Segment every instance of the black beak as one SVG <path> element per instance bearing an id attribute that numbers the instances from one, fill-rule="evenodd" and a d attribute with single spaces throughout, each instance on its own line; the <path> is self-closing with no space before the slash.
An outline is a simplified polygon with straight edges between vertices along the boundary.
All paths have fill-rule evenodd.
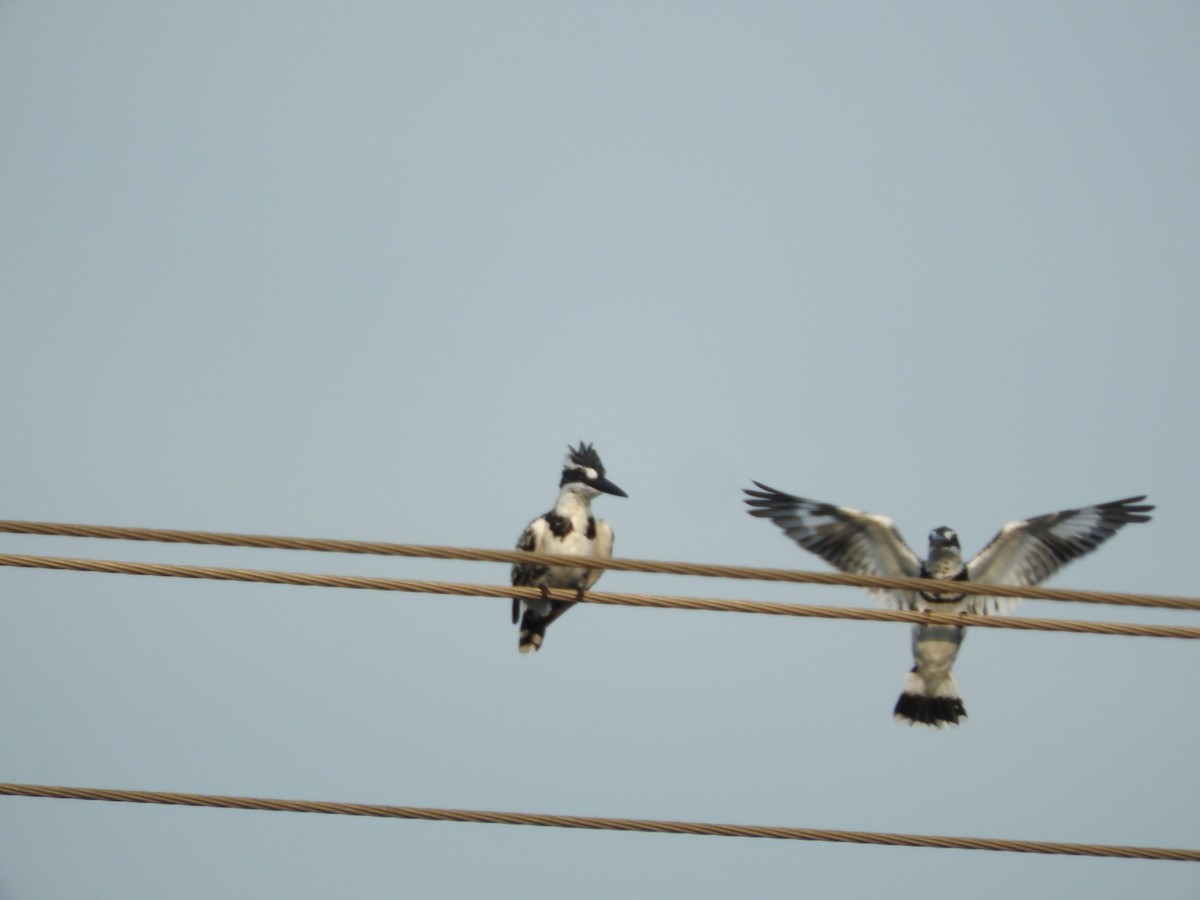
<path id="1" fill-rule="evenodd" d="M 592 487 L 599 491 L 621 497 L 628 497 L 627 493 L 610 481 L 602 477 L 586 482 Z"/>

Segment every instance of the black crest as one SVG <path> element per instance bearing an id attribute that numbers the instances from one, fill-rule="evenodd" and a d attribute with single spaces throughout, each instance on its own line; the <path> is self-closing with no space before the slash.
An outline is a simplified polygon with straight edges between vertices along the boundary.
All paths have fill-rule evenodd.
<path id="1" fill-rule="evenodd" d="M 592 444 L 588 444 L 581 441 L 577 448 L 568 446 L 568 464 L 592 469 L 596 471 L 599 477 L 604 477 L 605 469 L 598 454 Z"/>

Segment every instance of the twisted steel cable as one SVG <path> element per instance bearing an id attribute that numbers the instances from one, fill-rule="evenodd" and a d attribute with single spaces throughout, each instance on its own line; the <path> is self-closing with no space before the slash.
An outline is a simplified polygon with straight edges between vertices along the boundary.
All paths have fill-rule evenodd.
<path id="1" fill-rule="evenodd" d="M 617 831 L 779 839 L 951 849 L 965 849 L 1093 857 L 1200 862 L 1200 850 L 1062 842 L 961 837 L 786 827 L 721 824 L 693 822 L 413 807 L 370 804 L 287 800 L 217 795 L 0 783 L 0 795 L 252 810 L 277 811 L 484 824 L 500 824 Z"/>
<path id="2" fill-rule="evenodd" d="M 0 533 L 59 536 L 327 552 L 506 563 L 561 564 L 561 557 L 510 550 L 496 550 L 360 541 L 75 524 L 0 520 Z M 816 572 L 756 567 L 630 559 L 600 559 L 592 557 L 571 557 L 574 567 L 635 572 L 905 590 L 930 590 L 940 586 L 926 579 L 855 575 L 837 572 Z M 968 582 L 955 582 L 955 593 L 1102 604 L 1191 610 L 1200 611 L 1200 599 L 1139 594 L 996 585 Z"/>
<path id="3" fill-rule="evenodd" d="M 1200 627 L 1147 625 L 1032 618 L 1018 618 L 961 614 L 950 615 L 928 612 L 832 607 L 782 603 L 590 591 L 583 600 L 594 604 L 749 613 L 814 618 L 976 626 L 1020 630 L 1192 639 L 1200 639 Z M 0 554 L 0 566 L 228 581 L 450 595 L 537 599 L 542 594 L 538 588 L 369 577 L 70 558 Z M 549 589 L 549 597 L 558 600 L 576 600 L 574 590 Z"/>

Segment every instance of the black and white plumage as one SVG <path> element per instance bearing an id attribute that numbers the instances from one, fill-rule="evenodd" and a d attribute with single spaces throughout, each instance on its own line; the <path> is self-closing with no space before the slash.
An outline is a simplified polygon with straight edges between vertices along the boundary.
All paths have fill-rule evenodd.
<path id="1" fill-rule="evenodd" d="M 931 578 L 950 581 L 975 581 L 1014 586 L 1034 586 L 1051 576 L 1067 563 L 1096 549 L 1126 524 L 1148 522 L 1154 506 L 1143 504 L 1145 495 L 1048 514 L 1006 524 L 980 552 L 964 564 L 957 535 L 951 528 L 937 527 L 929 535 L 929 555 L 923 561 L 908 546 L 889 518 L 790 495 L 755 482 L 759 490 L 745 489 L 750 515 L 770 519 L 797 543 L 843 571 L 854 574 Z M 894 712 L 898 720 L 942 727 L 956 724 L 967 715 L 951 672 L 965 629 L 961 627 L 916 625 L 913 630 L 914 663 Z M 941 592 L 871 589 L 870 593 L 885 605 L 900 609 L 988 615 L 1007 612 L 1019 601 L 1009 598 Z"/>
<path id="2" fill-rule="evenodd" d="M 517 544 L 517 550 L 574 556 L 612 557 L 613 531 L 607 522 L 593 518 L 590 507 L 591 500 L 603 493 L 626 497 L 626 493 L 605 477 L 605 469 L 592 445 L 581 442 L 577 448 L 569 447 L 562 471 L 559 494 L 553 509 L 532 521 L 523 532 Z M 597 582 L 602 573 L 600 569 L 567 566 L 551 566 L 519 563 L 512 566 L 511 583 L 515 586 L 541 587 L 541 599 L 513 599 L 512 620 L 516 624 L 522 604 L 525 608 L 520 627 L 519 648 L 521 653 L 535 652 L 541 647 L 547 627 L 577 601 L 553 601 L 548 598 L 547 588 L 576 589 L 578 599 Z"/>

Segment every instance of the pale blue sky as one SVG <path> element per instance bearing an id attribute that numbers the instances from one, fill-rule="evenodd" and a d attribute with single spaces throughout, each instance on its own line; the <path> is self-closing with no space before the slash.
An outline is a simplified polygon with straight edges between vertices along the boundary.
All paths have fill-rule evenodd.
<path id="1" fill-rule="evenodd" d="M 566 443 L 593 440 L 627 499 L 600 498 L 622 556 L 810 568 L 821 565 L 742 509 L 739 490 L 753 478 L 800 494 L 889 514 L 919 550 L 930 527 L 950 524 L 974 550 L 1009 519 L 1146 492 L 1158 512 L 1055 580 L 1057 586 L 1196 595 L 1200 255 L 1200 4 L 1190 3 L 515 4 L 41 3 L 0 3 L 0 401 L 6 481 L 1 517 L 504 547 L 553 500 Z M 889 714 L 910 661 L 907 626 L 594 607 L 573 609 L 534 658 L 519 657 L 506 602 L 0 569 L 0 780 L 402 804 L 1200 848 L 1196 647 L 1191 642 L 973 630 L 956 669 L 970 717 L 958 731 L 931 733 L 896 725 Z M 171 898 L 761 896 L 1196 898 L 1195 865 L 380 821 L 0 798 L 0 898 Z M 0 550 L 503 583 L 505 567 L 0 536 Z M 861 592 L 608 573 L 603 589 L 864 605 Z M 1196 624 L 1190 615 L 1026 603 L 1018 614 Z"/>

